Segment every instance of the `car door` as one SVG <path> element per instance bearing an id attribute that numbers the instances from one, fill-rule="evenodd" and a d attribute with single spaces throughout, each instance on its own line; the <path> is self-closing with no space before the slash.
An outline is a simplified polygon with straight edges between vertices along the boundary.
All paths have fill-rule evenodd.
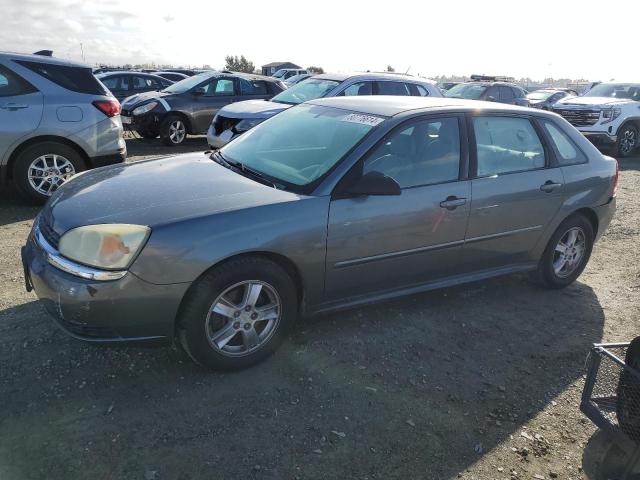
<path id="1" fill-rule="evenodd" d="M 223 107 L 238 100 L 238 87 L 233 77 L 221 77 L 213 79 L 199 87 L 203 88 L 198 95 L 193 95 L 192 118 L 193 118 L 192 125 L 195 131 L 192 133 L 201 133 L 206 132 L 215 114 Z"/>
<path id="2" fill-rule="evenodd" d="M 266 81 L 260 80 L 239 78 L 240 94 L 240 100 L 261 99 L 269 99 L 274 95 L 270 93 Z"/>
<path id="3" fill-rule="evenodd" d="M 20 76 L 0 63 L 0 126 L 0 162 L 6 153 L 17 140 L 35 130 L 41 121 L 43 110 L 43 95 L 32 85 Z"/>
<path id="4" fill-rule="evenodd" d="M 558 212 L 564 197 L 564 178 L 561 169 L 551 164 L 551 153 L 533 120 L 527 116 L 493 115 L 477 115 L 468 117 L 472 132 L 471 172 L 474 177 L 471 182 L 473 195 L 465 245 L 465 258 L 473 271 L 530 262 L 529 254 L 540 239 L 544 228 Z"/>
<path id="5" fill-rule="evenodd" d="M 488 87 L 480 99 L 482 99 L 488 101 L 499 102 L 500 98 L 500 92 L 498 87 L 499 86 L 493 85 L 489 87 Z"/>
<path id="6" fill-rule="evenodd" d="M 375 171 L 394 178 L 401 187 L 401 194 L 396 196 L 371 196 L 340 198 L 340 184 L 329 207 L 325 291 L 327 302 L 372 293 L 378 293 L 428 282 L 458 273 L 461 267 L 460 256 L 468 218 L 471 189 L 470 181 L 465 179 L 467 155 L 466 132 L 463 117 L 452 114 L 440 117 L 424 117 L 397 127 L 372 149 L 343 180 Z"/>
<path id="7" fill-rule="evenodd" d="M 502 103 L 510 104 L 514 104 L 516 100 L 516 97 L 513 91 L 510 87 L 506 86 L 500 86 L 499 89 L 499 101 Z"/>

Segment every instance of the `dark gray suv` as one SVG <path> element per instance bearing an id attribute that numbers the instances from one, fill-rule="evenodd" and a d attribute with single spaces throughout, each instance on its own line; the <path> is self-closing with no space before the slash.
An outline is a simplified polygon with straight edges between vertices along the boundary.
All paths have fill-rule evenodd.
<path id="1" fill-rule="evenodd" d="M 143 138 L 155 138 L 159 135 L 163 142 L 169 146 L 182 144 L 188 134 L 201 134 L 206 132 L 215 114 L 224 106 L 242 100 L 266 100 L 287 88 L 278 80 L 270 77 L 232 72 L 210 72 L 201 73 L 175 83 L 159 92 L 150 92 L 134 95 L 125 99 L 122 104 L 122 121 L 125 127 L 137 131 Z"/>

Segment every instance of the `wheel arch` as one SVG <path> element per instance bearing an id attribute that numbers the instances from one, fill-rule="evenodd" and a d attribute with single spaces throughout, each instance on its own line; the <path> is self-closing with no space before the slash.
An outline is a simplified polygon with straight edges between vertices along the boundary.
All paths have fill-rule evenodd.
<path id="1" fill-rule="evenodd" d="M 176 116 L 180 117 L 185 123 L 186 128 L 188 134 L 193 134 L 193 129 L 191 120 L 189 116 L 185 112 L 178 110 L 170 110 L 162 117 L 161 123 L 163 122 L 172 116 Z"/>
<path id="2" fill-rule="evenodd" d="M 599 226 L 599 221 L 598 217 L 596 213 L 592 208 L 584 207 L 577 210 L 567 217 L 568 219 L 571 215 L 580 214 L 587 218 L 591 224 L 594 230 L 594 239 L 597 238 Z"/>
<path id="3" fill-rule="evenodd" d="M 175 325 L 176 333 L 179 326 L 178 320 L 183 310 L 184 305 L 192 291 L 195 284 L 212 270 L 219 267 L 224 264 L 242 258 L 246 258 L 250 257 L 267 259 L 277 264 L 284 269 L 293 281 L 297 299 L 299 311 L 304 311 L 304 306 L 305 290 L 302 276 L 296 264 L 289 258 L 281 254 L 269 251 L 248 251 L 227 257 L 216 262 L 201 273 L 191 284 L 181 299 L 176 316 Z"/>
<path id="4" fill-rule="evenodd" d="M 55 135 L 39 135 L 41 136 L 32 137 L 26 140 L 16 147 L 10 155 L 7 161 L 6 168 L 6 176 L 8 179 L 12 179 L 15 162 L 22 152 L 31 146 L 46 142 L 55 142 L 69 147 L 75 150 L 80 156 L 85 164 L 85 168 L 90 168 L 90 162 L 89 157 L 85 150 L 76 143 L 66 138 Z"/>

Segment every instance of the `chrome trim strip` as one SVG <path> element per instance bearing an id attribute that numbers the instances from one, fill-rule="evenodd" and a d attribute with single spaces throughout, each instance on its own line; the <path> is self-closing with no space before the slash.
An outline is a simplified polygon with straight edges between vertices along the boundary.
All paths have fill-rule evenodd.
<path id="1" fill-rule="evenodd" d="M 542 228 L 542 225 L 535 226 L 529 227 L 508 231 L 482 236 L 465 239 L 465 243 L 472 243 L 480 241 L 493 239 L 500 238 L 516 234 L 525 232 L 538 230 Z"/>
<path id="2" fill-rule="evenodd" d="M 340 268 L 362 264 L 384 259 L 400 257 L 423 252 L 437 250 L 451 247 L 461 245 L 465 242 L 463 240 L 418 248 L 394 252 L 348 260 L 341 261 L 334 264 L 334 268 Z"/>
<path id="3" fill-rule="evenodd" d="M 90 280 L 99 281 L 108 281 L 117 280 L 125 276 L 128 271 L 110 271 L 94 269 L 72 262 L 61 256 L 55 248 L 47 242 L 36 225 L 34 228 L 34 239 L 36 244 L 41 248 L 48 263 L 60 270 L 75 276 Z"/>

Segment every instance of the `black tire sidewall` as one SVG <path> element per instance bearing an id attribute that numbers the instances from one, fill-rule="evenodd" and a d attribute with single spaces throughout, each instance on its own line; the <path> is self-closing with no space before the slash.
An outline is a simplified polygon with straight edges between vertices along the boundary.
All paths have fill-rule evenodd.
<path id="1" fill-rule="evenodd" d="M 236 370 L 248 367 L 262 361 L 274 352 L 284 339 L 288 331 L 295 322 L 298 309 L 296 290 L 291 278 L 283 268 L 270 260 L 257 257 L 248 257 L 243 259 L 233 260 L 213 269 L 193 284 L 188 293 L 178 318 L 178 337 L 183 348 L 195 362 L 207 368 L 218 370 Z M 232 285 L 247 280 L 260 280 L 269 284 L 277 291 L 281 301 L 281 315 L 279 324 L 270 339 L 256 351 L 242 357 L 230 357 L 217 352 L 209 343 L 206 337 L 205 325 L 209 309 L 219 294 Z"/>
<path id="2" fill-rule="evenodd" d="M 70 146 L 55 142 L 42 142 L 28 147 L 17 156 L 13 171 L 13 180 L 16 187 L 21 194 L 28 200 L 41 204 L 46 202 L 49 197 L 40 193 L 33 189 L 28 180 L 28 171 L 29 167 L 34 160 L 39 157 L 46 154 L 56 154 L 65 157 L 74 167 L 76 173 L 84 171 L 86 167 L 84 160 L 76 150 Z"/>
<path id="3" fill-rule="evenodd" d="M 627 123 L 620 128 L 617 141 L 615 150 L 616 152 L 616 156 L 624 158 L 631 156 L 638 147 L 638 143 L 639 139 L 638 138 L 639 132 L 637 128 L 633 125 L 629 123 Z M 630 130 L 635 131 L 636 142 L 634 146 L 630 151 L 626 153 L 622 153 L 620 150 L 621 146 L 621 141 L 624 136 L 625 131 Z"/>
<path id="4" fill-rule="evenodd" d="M 186 139 L 188 134 L 186 121 L 182 117 L 178 115 L 173 114 L 167 116 L 160 125 L 159 134 L 161 138 L 163 143 L 168 146 L 178 146 L 182 144 Z M 169 128 L 171 123 L 177 120 L 181 121 L 185 127 L 185 135 L 182 141 L 178 143 L 174 143 L 170 138 L 169 133 Z"/>
<path id="5" fill-rule="evenodd" d="M 552 288 L 563 288 L 571 284 L 581 275 L 589 260 L 593 247 L 595 234 L 593 226 L 589 220 L 582 214 L 574 214 L 563 221 L 553 234 L 548 243 L 539 265 L 538 270 L 539 276 L 545 286 Z M 553 259 L 556 246 L 564 234 L 570 229 L 575 227 L 580 227 L 584 231 L 585 237 L 585 251 L 580 265 L 570 276 L 563 278 L 557 276 L 553 268 Z"/>

